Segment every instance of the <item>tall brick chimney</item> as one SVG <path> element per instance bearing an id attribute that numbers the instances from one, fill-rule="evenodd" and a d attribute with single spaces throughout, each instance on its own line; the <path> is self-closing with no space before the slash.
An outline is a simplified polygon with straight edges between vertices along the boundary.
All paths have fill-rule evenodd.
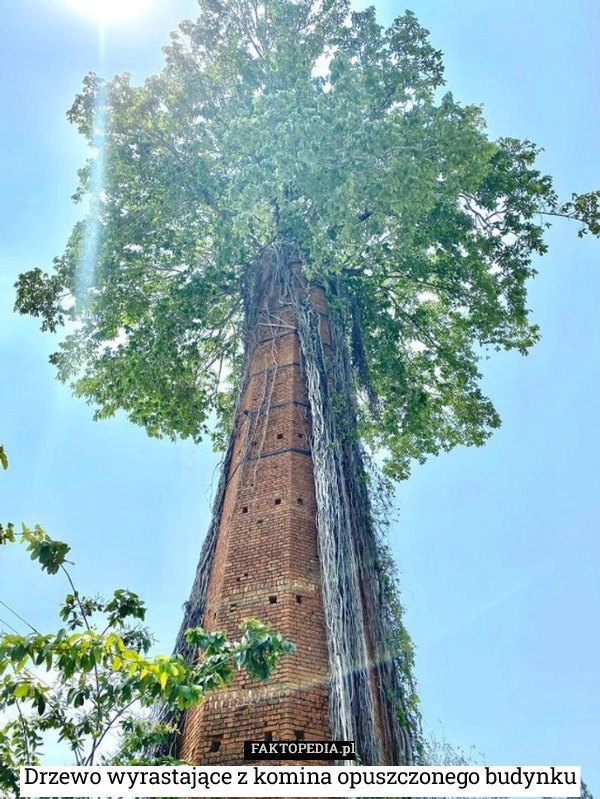
<path id="1" fill-rule="evenodd" d="M 297 645 L 296 653 L 286 656 L 268 683 L 260 684 L 240 675 L 232 686 L 210 695 L 204 703 L 186 713 L 179 752 L 183 759 L 202 765 L 243 764 L 243 740 L 330 740 L 328 697 L 328 660 L 317 539 L 315 492 L 310 444 L 311 420 L 295 316 L 276 285 L 268 297 L 263 297 L 252 351 L 248 355 L 248 377 L 235 422 L 234 446 L 229 468 L 215 553 L 207 591 L 203 627 L 207 630 L 225 629 L 231 638 L 239 635 L 238 625 L 246 617 L 272 623 L 272 628 Z M 316 288 L 311 289 L 311 304 L 323 314 L 323 335 L 326 342 L 327 323 L 323 290 Z"/>
<path id="2" fill-rule="evenodd" d="M 358 536 L 333 558 L 327 548 L 328 570 L 321 569 L 319 556 L 315 475 L 312 452 L 323 458 L 325 439 L 314 440 L 306 370 L 301 352 L 311 348 L 297 314 L 299 292 L 314 321 L 311 333 L 326 363 L 332 354 L 332 333 L 324 290 L 306 283 L 299 259 L 288 254 L 284 269 L 271 271 L 272 262 L 266 256 L 249 304 L 244 385 L 218 493 L 217 510 L 204 547 L 176 649 L 186 656 L 183 629 L 200 624 L 208 631 L 222 629 L 236 638 L 241 620 L 256 617 L 296 644 L 296 653 L 286 656 L 267 684 L 259 684 L 240 673 L 232 685 L 209 695 L 205 702 L 185 713 L 178 749 L 179 757 L 199 765 L 242 765 L 244 740 L 332 740 L 331 725 L 339 724 L 341 691 L 346 729 L 355 730 L 357 747 L 367 763 L 410 763 L 410 744 L 405 730 L 398 731 L 393 666 L 374 630 L 384 613 L 371 579 L 373 553 L 357 533 L 358 518 L 369 513 L 364 483 L 350 483 L 346 494 L 353 506 L 337 533 L 347 541 Z M 337 607 L 343 605 L 345 640 L 326 638 L 324 596 Z M 327 495 L 329 513 L 337 495 Z M 327 442 L 325 453 L 333 453 L 336 447 Z M 323 474 L 317 495 L 324 496 Z M 329 573 L 323 592 L 322 571 Z"/>

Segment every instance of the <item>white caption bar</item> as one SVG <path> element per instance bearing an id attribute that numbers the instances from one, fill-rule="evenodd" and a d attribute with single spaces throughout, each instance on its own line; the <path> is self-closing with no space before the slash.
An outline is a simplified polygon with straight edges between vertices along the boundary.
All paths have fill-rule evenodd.
<path id="1" fill-rule="evenodd" d="M 341 796 L 398 797 L 440 797 L 449 796 L 482 797 L 578 797 L 580 793 L 580 767 L 567 766 L 545 767 L 536 766 L 498 767 L 312 767 L 308 766 L 180 767 L 124 767 L 21 767 L 20 772 L 20 791 L 22 797 L 206 797 L 337 797 Z"/>

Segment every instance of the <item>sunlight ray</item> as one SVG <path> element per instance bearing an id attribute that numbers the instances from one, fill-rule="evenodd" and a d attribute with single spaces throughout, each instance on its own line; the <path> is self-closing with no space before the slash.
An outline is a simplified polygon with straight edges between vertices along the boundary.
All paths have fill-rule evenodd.
<path id="1" fill-rule="evenodd" d="M 97 94 L 94 115 L 93 151 L 94 156 L 90 166 L 89 193 L 89 211 L 83 226 L 83 239 L 76 281 L 75 294 L 78 299 L 85 307 L 89 301 L 90 291 L 93 287 L 97 260 L 101 246 L 103 206 L 104 202 L 102 189 L 104 180 L 105 158 L 105 142 L 106 124 L 104 108 L 104 90 L 101 86 Z"/>
<path id="2" fill-rule="evenodd" d="M 139 16 L 148 8 L 149 0 L 67 0 L 68 5 L 77 12 L 101 24 L 103 24 L 131 19 Z"/>

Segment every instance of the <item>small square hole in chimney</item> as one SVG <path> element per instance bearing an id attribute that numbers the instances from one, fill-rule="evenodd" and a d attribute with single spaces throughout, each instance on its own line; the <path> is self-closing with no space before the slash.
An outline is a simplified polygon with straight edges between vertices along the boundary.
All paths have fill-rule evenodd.
<path id="1" fill-rule="evenodd" d="M 272 604 L 276 604 L 277 602 L 277 596 L 269 596 L 269 603 Z"/>
<path id="2" fill-rule="evenodd" d="M 220 750 L 222 738 L 222 734 L 217 736 L 212 736 L 210 740 L 210 752 L 217 752 Z"/>
<path id="3" fill-rule="evenodd" d="M 267 742 L 271 742 L 273 739 L 273 732 L 271 731 L 265 731 L 264 736 L 264 740 Z"/>
<path id="4" fill-rule="evenodd" d="M 302 602 L 302 596 L 300 595 L 296 595 L 296 603 L 301 604 Z"/>
<path id="5" fill-rule="evenodd" d="M 248 512 L 248 508 L 249 507 L 246 506 L 242 507 L 242 513 L 244 513 L 244 514 Z"/>
<path id="6" fill-rule="evenodd" d="M 297 502 L 299 505 L 303 505 L 303 498 L 299 498 L 298 497 Z"/>
<path id="7" fill-rule="evenodd" d="M 277 435 L 277 439 L 279 440 L 283 439 L 283 435 L 282 433 L 278 433 Z"/>
<path id="8" fill-rule="evenodd" d="M 276 497 L 274 505 L 275 504 L 276 505 L 280 505 L 281 503 L 281 498 L 277 498 Z"/>

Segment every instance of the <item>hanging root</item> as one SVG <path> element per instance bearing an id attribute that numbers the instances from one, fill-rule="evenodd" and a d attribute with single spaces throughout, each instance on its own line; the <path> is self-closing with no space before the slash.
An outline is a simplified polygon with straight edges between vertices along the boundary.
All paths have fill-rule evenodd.
<path id="1" fill-rule="evenodd" d="M 320 321 L 305 294 L 297 297 L 298 326 L 305 366 L 313 423 L 312 449 L 318 512 L 317 518 L 323 589 L 331 665 L 330 708 L 334 737 L 355 740 L 363 763 L 375 765 L 382 762 L 377 723 L 389 758 L 394 764 L 412 763 L 412 745 L 398 724 L 396 705 L 400 699 L 393 660 L 390 653 L 376 539 L 369 510 L 369 500 L 366 476 L 358 443 L 352 390 L 353 382 L 346 340 L 336 320 L 330 316 L 331 354 L 326 357 L 320 332 Z M 373 697 L 371 673 L 378 693 Z"/>
<path id="2" fill-rule="evenodd" d="M 353 389 L 354 383 L 347 343 L 341 323 L 330 315 L 327 322 L 332 342 L 328 353 L 321 334 L 321 319 L 310 299 L 310 290 L 299 268 L 301 259 L 293 247 L 284 245 L 270 249 L 270 275 L 278 275 L 282 293 L 293 309 L 297 322 L 312 419 L 312 450 L 317 508 L 318 541 L 322 579 L 322 587 L 330 664 L 330 716 L 334 739 L 355 740 L 362 762 L 366 764 L 380 764 L 384 754 L 381 750 L 380 737 L 392 764 L 412 764 L 416 737 L 408 730 L 410 717 L 404 698 L 405 688 L 391 649 L 392 632 L 386 607 L 384 579 L 370 508 L 367 480 L 357 436 Z M 329 286 L 329 293 L 339 293 L 338 286 Z"/>

